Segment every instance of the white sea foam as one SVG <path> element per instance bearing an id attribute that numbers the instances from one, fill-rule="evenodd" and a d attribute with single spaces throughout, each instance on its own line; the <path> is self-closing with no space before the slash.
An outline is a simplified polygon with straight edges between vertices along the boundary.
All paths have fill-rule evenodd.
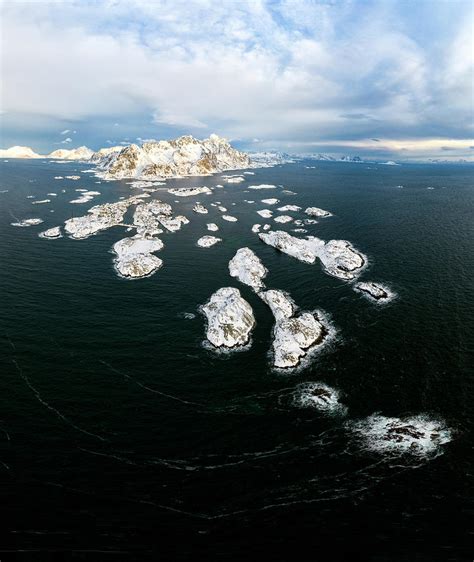
<path id="1" fill-rule="evenodd" d="M 417 456 L 426 456 L 439 452 L 441 446 L 452 440 L 453 434 L 444 421 L 433 419 L 426 415 L 400 418 L 390 417 L 375 414 L 360 421 L 347 423 L 347 427 L 355 436 L 366 450 L 384 453 L 394 453 L 398 454 L 405 453 Z"/>
<path id="2" fill-rule="evenodd" d="M 293 403 L 296 407 L 305 408 L 313 408 L 328 414 L 346 415 L 347 411 L 347 407 L 341 403 L 339 391 L 321 382 L 307 382 L 298 385 L 293 395 Z"/>

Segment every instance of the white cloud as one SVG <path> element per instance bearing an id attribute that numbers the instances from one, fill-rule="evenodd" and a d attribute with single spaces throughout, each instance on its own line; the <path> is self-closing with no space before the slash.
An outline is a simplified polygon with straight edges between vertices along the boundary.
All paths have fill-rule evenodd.
<path id="1" fill-rule="evenodd" d="M 221 4 L 210 0 L 145 2 L 110 1 L 96 4 L 73 2 L 56 4 L 38 3 L 25 12 L 21 3 L 4 5 L 2 72 L 4 80 L 3 110 L 11 114 L 40 114 L 59 119 L 113 118 L 121 115 L 148 114 L 149 120 L 202 134 L 215 131 L 229 137 L 278 143 L 302 143 L 328 139 L 380 137 L 404 138 L 433 136 L 464 137 L 469 133 L 472 95 L 472 32 L 468 24 L 469 3 L 457 2 L 457 13 L 450 14 L 452 32 L 420 38 L 407 30 L 404 20 L 412 15 L 392 3 L 360 4 L 344 0 L 339 3 L 285 0 L 278 4 L 260 1 Z"/>
<path id="2" fill-rule="evenodd" d="M 68 137 L 62 141 L 61 140 L 61 144 L 67 144 L 72 142 L 72 138 Z"/>
<path id="3" fill-rule="evenodd" d="M 65 135 L 71 132 L 69 129 L 66 129 L 62 131 L 61 130 L 60 135 Z"/>

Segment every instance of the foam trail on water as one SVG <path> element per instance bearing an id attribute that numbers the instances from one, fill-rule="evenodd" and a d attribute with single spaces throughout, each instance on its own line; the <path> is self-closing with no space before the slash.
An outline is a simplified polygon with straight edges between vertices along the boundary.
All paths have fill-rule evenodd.
<path id="1" fill-rule="evenodd" d="M 148 391 L 173 400 L 180 402 L 184 404 L 198 406 L 202 407 L 203 405 L 199 403 L 185 400 L 180 398 L 157 390 L 147 386 L 140 382 L 135 380 L 134 378 L 127 374 L 115 368 L 111 365 L 103 360 L 98 361 L 106 366 L 112 371 L 122 376 L 126 379 L 131 381 L 138 386 Z"/>
<path id="2" fill-rule="evenodd" d="M 31 383 L 28 377 L 24 373 L 15 359 L 12 360 L 21 377 L 33 393 L 39 402 L 48 409 L 53 412 L 64 422 L 72 427 L 78 431 L 82 433 L 103 441 L 107 440 L 103 437 L 83 429 L 75 424 L 55 408 L 48 403 L 44 400 L 39 392 Z"/>

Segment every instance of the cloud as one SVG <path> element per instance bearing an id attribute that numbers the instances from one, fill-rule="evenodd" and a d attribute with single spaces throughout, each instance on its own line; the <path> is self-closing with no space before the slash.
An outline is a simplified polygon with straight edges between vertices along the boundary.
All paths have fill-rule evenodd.
<path id="1" fill-rule="evenodd" d="M 61 140 L 61 144 L 67 144 L 72 142 L 72 138 L 68 137 L 66 138 L 62 141 Z"/>
<path id="2" fill-rule="evenodd" d="M 66 129 L 62 131 L 61 130 L 60 135 L 65 135 L 71 132 L 69 129 Z"/>
<path id="3" fill-rule="evenodd" d="M 238 2 L 230 4 L 209 0 L 163 0 L 158 4 L 136 0 L 95 3 L 72 1 L 64 3 L 32 3 L 26 12 L 22 3 L 3 3 L 3 109 L 8 115 L 28 116 L 39 115 L 51 120 L 88 121 L 118 127 L 128 116 L 139 115 L 153 127 L 204 136 L 213 131 L 251 145 L 255 137 L 270 147 L 305 146 L 311 143 L 371 139 L 466 139 L 472 135 L 472 63 L 470 17 L 472 9 L 469 1 L 456 0 L 456 10 L 442 3 L 418 2 L 414 8 L 406 3 L 296 0 Z M 413 23 L 414 9 L 417 21 L 424 21 L 423 32 Z M 131 134 L 122 123 L 121 134 Z M 134 137 L 142 131 L 132 131 Z"/>

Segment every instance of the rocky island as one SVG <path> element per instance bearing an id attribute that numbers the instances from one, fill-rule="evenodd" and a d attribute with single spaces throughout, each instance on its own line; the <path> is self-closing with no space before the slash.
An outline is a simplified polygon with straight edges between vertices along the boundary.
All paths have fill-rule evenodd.
<path id="1" fill-rule="evenodd" d="M 297 407 L 306 408 L 314 408 L 322 412 L 330 414 L 337 414 L 344 415 L 348 409 L 340 402 L 340 396 L 337 390 L 321 382 L 311 382 L 298 385 L 297 389 L 294 394 L 294 403 Z"/>
<path id="2" fill-rule="evenodd" d="M 236 278 L 241 282 L 251 287 L 257 292 L 264 286 L 262 281 L 267 273 L 267 269 L 265 268 L 260 260 L 250 248 L 245 247 L 239 249 L 233 258 L 230 260 L 228 265 L 230 276 Z"/>
<path id="3" fill-rule="evenodd" d="M 409 453 L 413 455 L 422 456 L 436 453 L 440 446 L 452 440 L 452 433 L 442 420 L 436 420 L 422 415 L 404 418 L 388 417 L 375 414 L 365 419 L 357 422 L 347 424 L 348 429 L 354 433 L 356 437 L 368 451 L 372 451 L 399 454 Z"/>
<path id="4" fill-rule="evenodd" d="M 354 290 L 361 293 L 368 298 L 373 301 L 380 303 L 385 303 L 393 300 L 397 295 L 387 287 L 377 283 L 371 282 L 360 282 L 353 285 Z"/>
<path id="5" fill-rule="evenodd" d="M 315 262 L 316 258 L 319 258 L 326 272 L 335 277 L 345 280 L 353 280 L 358 276 L 367 262 L 367 258 L 353 247 L 348 241 L 342 240 L 332 240 L 325 242 L 315 237 L 308 237 L 305 239 L 297 238 L 283 231 L 272 231 L 265 233 L 259 233 L 260 239 L 267 244 L 303 262 L 311 264 Z"/>
<path id="6" fill-rule="evenodd" d="M 114 244 L 113 249 L 116 255 L 115 264 L 116 269 L 121 276 L 132 278 L 141 278 L 150 275 L 160 268 L 163 263 L 161 259 L 153 255 L 153 252 L 160 251 L 163 247 L 163 243 L 160 239 L 154 238 L 144 238 L 137 234 L 136 236 L 120 240 Z"/>
<path id="7" fill-rule="evenodd" d="M 153 179 L 192 176 L 204 176 L 223 171 L 250 168 L 250 160 L 248 155 L 235 149 L 224 139 L 213 133 L 208 139 L 200 140 L 188 135 L 169 141 L 145 142 L 140 146 L 132 144 L 117 152 L 112 152 L 101 159 L 97 162 L 99 176 L 105 179 L 122 179 L 126 178 L 145 179 Z"/>
<path id="8" fill-rule="evenodd" d="M 273 331 L 273 360 L 275 368 L 289 368 L 298 366 L 302 358 L 307 354 L 309 350 L 322 343 L 328 332 L 316 313 L 307 312 L 295 313 L 294 303 L 282 291 L 270 290 L 258 294 L 269 306 L 275 316 L 275 323 Z"/>
<path id="9" fill-rule="evenodd" d="M 223 287 L 215 292 L 207 303 L 200 308 L 205 315 L 208 323 L 207 330 L 207 339 L 215 348 L 227 348 L 229 349 L 246 345 L 249 341 L 251 332 L 255 324 L 255 320 L 252 309 L 248 302 L 241 297 L 239 290 L 232 287 Z"/>

